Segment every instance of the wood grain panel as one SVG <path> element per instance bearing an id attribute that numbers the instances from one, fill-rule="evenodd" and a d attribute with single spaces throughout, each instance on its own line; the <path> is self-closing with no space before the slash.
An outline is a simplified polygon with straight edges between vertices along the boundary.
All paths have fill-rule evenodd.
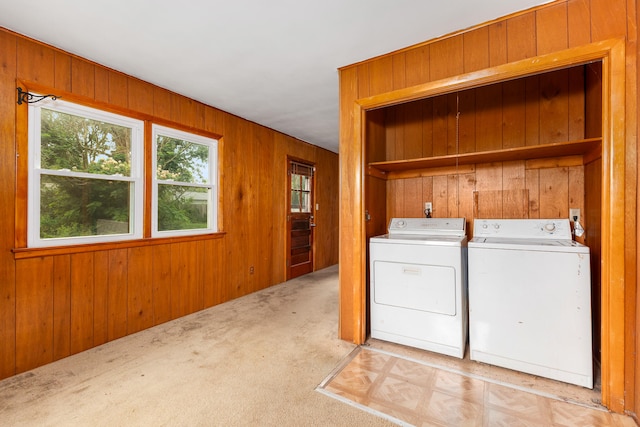
<path id="1" fill-rule="evenodd" d="M 489 66 L 492 67 L 503 64 L 507 62 L 507 33 L 506 31 L 507 27 L 506 23 L 500 21 L 488 26 L 489 34 Z"/>
<path id="2" fill-rule="evenodd" d="M 528 192 L 524 191 L 525 185 L 525 161 L 514 161 L 512 162 L 504 162 L 502 168 L 503 191 L 502 208 L 502 217 L 507 218 L 512 218 L 516 219 L 527 218 L 528 214 Z"/>
<path id="3" fill-rule="evenodd" d="M 400 106 L 399 113 L 404 119 L 404 123 L 402 147 L 402 158 L 418 158 L 423 157 L 423 134 L 422 123 L 423 113 L 422 108 L 423 104 L 419 102 Z"/>
<path id="4" fill-rule="evenodd" d="M 526 81 L 521 79 L 503 83 L 503 103 L 502 108 L 503 112 L 502 117 L 503 123 L 502 148 L 522 147 L 526 145 L 525 136 L 526 138 L 526 114 L 527 110 L 526 97 Z"/>
<path id="5" fill-rule="evenodd" d="M 433 217 L 447 217 L 449 210 L 449 199 L 448 176 L 433 176 Z"/>
<path id="6" fill-rule="evenodd" d="M 189 243 L 177 243 L 171 245 L 171 263 L 172 267 L 171 272 L 171 318 L 177 318 L 193 312 L 197 311 L 199 304 L 199 295 L 198 288 L 201 287 L 201 277 L 197 269 L 198 265 L 197 252 L 196 246 Z"/>
<path id="7" fill-rule="evenodd" d="M 53 261 L 52 257 L 40 258 L 22 260 L 16 263 L 16 281 L 21 284 L 16 290 L 16 372 L 20 373 L 53 361 L 53 333 L 54 329 L 53 322 Z"/>
<path id="8" fill-rule="evenodd" d="M 476 90 L 467 90 L 458 93 L 459 100 L 458 107 L 459 114 L 458 127 L 458 146 L 457 153 L 468 153 L 476 151 L 476 116 L 475 112 L 476 94 Z"/>
<path id="9" fill-rule="evenodd" d="M 591 42 L 591 23 L 590 0 L 571 0 L 567 2 L 567 22 L 568 44 L 569 47 L 575 47 L 585 45 Z"/>
<path id="10" fill-rule="evenodd" d="M 433 98 L 433 117 L 432 121 L 433 149 L 433 156 L 440 156 L 448 154 L 449 126 L 449 103 L 446 95 Z"/>
<path id="11" fill-rule="evenodd" d="M 422 105 L 422 110 L 423 114 L 422 121 L 422 129 L 423 135 L 422 140 L 423 144 L 422 149 L 423 156 L 428 157 L 434 155 L 434 123 L 433 119 L 434 117 L 433 98 L 429 98 L 421 101 Z"/>
<path id="12" fill-rule="evenodd" d="M 103 103 L 109 103 L 109 78 L 110 70 L 100 67 L 95 67 L 94 73 L 95 77 L 95 87 L 94 85 L 95 101 Z M 126 108 L 126 105 L 118 105 L 121 107 Z"/>
<path id="13" fill-rule="evenodd" d="M 153 112 L 156 117 L 164 119 L 169 120 L 171 119 L 172 109 L 172 94 L 168 90 L 156 87 L 154 87 L 153 92 Z"/>
<path id="14" fill-rule="evenodd" d="M 406 52 L 405 56 L 406 78 L 406 86 L 412 86 L 430 81 L 429 63 L 430 63 L 430 46 L 423 46 Z"/>
<path id="15" fill-rule="evenodd" d="M 127 294 L 127 334 L 134 333 L 150 327 L 154 325 L 153 296 L 153 256 L 154 252 L 152 247 L 128 248 L 128 263 L 129 267 L 128 271 Z"/>
<path id="16" fill-rule="evenodd" d="M 126 335 L 127 331 L 127 295 L 128 273 L 128 253 L 127 249 L 109 250 L 109 268 L 108 291 L 108 340 L 111 341 Z"/>
<path id="17" fill-rule="evenodd" d="M 154 101 L 154 88 L 150 85 L 137 79 L 130 77 L 127 78 L 128 100 L 128 104 L 130 109 L 146 114 L 153 115 Z"/>
<path id="18" fill-rule="evenodd" d="M 55 58 L 53 50 L 40 44 L 31 41 L 20 37 L 17 41 L 17 74 L 21 79 L 46 85 L 53 87 L 55 83 Z"/>
<path id="19" fill-rule="evenodd" d="M 391 56 L 392 71 L 393 87 L 394 89 L 406 87 L 406 75 L 405 56 L 403 52 L 401 52 Z"/>
<path id="20" fill-rule="evenodd" d="M 463 39 L 464 53 L 463 60 L 464 72 L 467 73 L 483 69 L 489 67 L 489 31 L 488 27 L 484 26 L 462 34 Z"/>
<path id="21" fill-rule="evenodd" d="M 568 211 L 568 193 L 569 189 L 568 182 L 568 170 L 565 168 L 556 168 L 552 169 L 540 169 L 540 218 L 563 218 L 567 217 Z"/>
<path id="22" fill-rule="evenodd" d="M 540 185 L 539 170 L 529 169 L 525 171 L 526 183 L 526 189 L 528 193 L 529 201 L 528 208 L 528 218 L 540 218 Z"/>
<path id="23" fill-rule="evenodd" d="M 447 38 L 437 41 L 430 45 L 430 56 L 440 60 L 430 62 L 430 75 L 432 80 L 436 80 L 460 74 L 464 72 L 463 47 L 463 41 L 461 37 L 456 37 L 452 38 Z"/>
<path id="24" fill-rule="evenodd" d="M 109 269 L 110 265 L 109 260 L 109 251 L 99 251 L 94 253 L 94 305 L 93 309 L 94 329 L 94 347 L 106 343 L 109 339 Z"/>
<path id="25" fill-rule="evenodd" d="M 65 91 L 72 91 L 71 74 L 71 58 L 69 55 L 55 51 L 54 54 L 54 68 L 55 72 L 54 81 L 55 88 Z"/>
<path id="26" fill-rule="evenodd" d="M 511 62 L 536 56 L 538 53 L 536 47 L 536 16 L 533 14 L 522 14 L 506 20 L 507 30 L 507 61 Z"/>
<path id="27" fill-rule="evenodd" d="M 560 3 L 555 5 L 538 10 L 535 15 L 537 29 L 536 33 L 537 49 L 538 55 L 544 54 L 568 48 L 568 32 L 567 3 Z"/>
<path id="28" fill-rule="evenodd" d="M 555 71 L 555 72 L 540 74 L 540 123 L 544 123 L 540 131 L 540 143 L 544 144 L 568 140 L 568 121 L 569 113 L 568 90 L 568 73 L 566 70 Z"/>
<path id="29" fill-rule="evenodd" d="M 93 317 L 94 307 L 94 285 L 93 281 L 94 265 L 94 260 L 93 253 L 80 253 L 71 255 L 71 347 L 71 353 L 74 354 L 88 349 L 93 347 L 94 339 L 93 335 L 94 321 Z"/>
<path id="30" fill-rule="evenodd" d="M 0 214 L 3 219 L 0 223 L 0 244 L 7 249 L 13 247 L 15 236 L 15 190 L 16 186 L 15 167 L 15 131 L 16 115 L 15 111 L 16 87 L 16 37 L 12 34 L 0 31 L 0 142 L 0 176 L 0 182 L 4 183 L 0 189 Z M 8 250 L 1 250 L 0 255 L 0 379 L 14 375 L 16 364 L 16 282 L 15 261 L 12 253 Z"/>
<path id="31" fill-rule="evenodd" d="M 478 88 L 476 95 L 476 151 L 487 151 L 502 148 L 502 85 L 495 84 Z"/>
<path id="32" fill-rule="evenodd" d="M 171 119 L 172 121 L 185 124 L 190 127 L 194 127 L 196 123 L 196 113 L 195 102 L 192 100 L 172 93 L 170 98 L 171 100 Z"/>
<path id="33" fill-rule="evenodd" d="M 459 193 L 459 176 L 452 174 L 447 176 L 447 210 L 445 213 L 445 217 L 458 217 Z"/>
<path id="34" fill-rule="evenodd" d="M 525 77 L 525 145 L 536 145 L 540 144 L 540 108 L 539 99 L 540 95 L 539 82 L 539 76 Z"/>
<path id="35" fill-rule="evenodd" d="M 403 216 L 408 217 L 420 218 L 424 216 L 423 212 L 424 208 L 424 202 L 422 198 L 423 191 L 422 186 L 422 178 L 413 178 L 404 180 L 404 203 Z"/>
<path id="36" fill-rule="evenodd" d="M 393 90 L 394 86 L 393 61 L 391 57 L 385 57 L 373 62 L 368 65 L 369 78 L 368 91 L 369 96 L 387 92 Z M 358 97 L 366 96 L 364 95 L 359 95 Z"/>
<path id="37" fill-rule="evenodd" d="M 129 81 L 126 76 L 120 73 L 109 71 L 108 77 L 109 91 L 108 99 L 109 103 L 126 108 L 129 108 Z"/>
<path id="38" fill-rule="evenodd" d="M 153 247 L 152 267 L 153 265 L 153 302 L 154 324 L 157 325 L 168 321 L 172 319 L 171 312 L 171 280 L 172 276 L 171 272 L 172 268 L 171 263 L 171 249 L 170 245 L 159 245 Z"/>
<path id="39" fill-rule="evenodd" d="M 71 259 L 70 255 L 53 256 L 53 355 L 53 359 L 57 360 L 71 355 L 71 296 Z"/>
<path id="40" fill-rule="evenodd" d="M 74 94 L 77 94 L 93 99 L 95 98 L 95 66 L 92 64 L 80 59 L 74 57 L 71 60 L 71 84 Z"/>
<path id="41" fill-rule="evenodd" d="M 627 22 L 627 4 L 626 0 L 591 0 L 591 33 L 592 41 L 599 41 L 613 38 L 626 36 Z"/>
<path id="42" fill-rule="evenodd" d="M 576 140 L 585 138 L 585 112 L 586 108 L 585 97 L 585 67 L 575 67 L 567 70 L 568 74 L 568 111 L 569 115 L 568 122 L 568 140 Z M 601 95 L 597 97 L 601 100 Z M 599 118 L 602 115 L 600 111 Z"/>

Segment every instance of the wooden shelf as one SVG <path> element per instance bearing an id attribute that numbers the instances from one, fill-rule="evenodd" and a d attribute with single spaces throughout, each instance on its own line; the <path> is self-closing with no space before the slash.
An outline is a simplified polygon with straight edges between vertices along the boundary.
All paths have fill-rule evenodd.
<path id="1" fill-rule="evenodd" d="M 467 165 L 508 161 L 525 160 L 583 155 L 601 151 L 601 137 L 580 140 L 532 146 L 528 146 L 478 152 L 474 152 L 413 159 L 369 163 L 370 174 L 384 178 L 392 178 L 394 174 L 407 171 Z"/>

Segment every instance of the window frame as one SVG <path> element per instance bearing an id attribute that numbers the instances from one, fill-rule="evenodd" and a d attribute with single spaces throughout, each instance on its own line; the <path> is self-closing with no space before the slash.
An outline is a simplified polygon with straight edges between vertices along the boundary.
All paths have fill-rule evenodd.
<path id="1" fill-rule="evenodd" d="M 215 233 L 218 233 L 218 204 L 219 180 L 218 176 L 219 140 L 208 136 L 156 123 L 151 123 L 151 153 L 151 191 L 151 238 L 190 236 Z M 158 199 L 159 185 L 175 185 L 209 189 L 207 200 L 208 205 L 207 212 L 207 228 L 171 230 L 158 230 Z M 206 146 L 209 148 L 208 161 L 209 171 L 207 183 L 180 182 L 178 181 L 157 179 L 157 139 L 159 135 L 182 140 Z"/>
<path id="2" fill-rule="evenodd" d="M 116 242 L 142 238 L 144 231 L 144 137 L 144 121 L 129 116 L 59 99 L 48 99 L 28 105 L 27 120 L 28 138 L 27 193 L 27 231 L 26 242 L 27 248 L 43 248 L 55 246 L 66 246 Z M 128 182 L 134 187 L 129 190 L 129 233 L 49 238 L 40 237 L 41 211 L 40 205 L 41 197 L 40 184 L 42 175 L 53 176 L 63 176 L 102 180 Z M 130 173 L 128 177 L 115 175 L 105 175 L 81 172 L 45 169 L 41 168 L 41 112 L 43 108 L 127 127 L 131 129 Z"/>

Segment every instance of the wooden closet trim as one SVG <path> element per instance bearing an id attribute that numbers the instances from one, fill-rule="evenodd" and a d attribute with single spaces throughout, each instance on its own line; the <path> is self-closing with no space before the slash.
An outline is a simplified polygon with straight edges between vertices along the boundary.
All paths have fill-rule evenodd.
<path id="1" fill-rule="evenodd" d="M 356 180 L 353 211 L 359 213 L 354 219 L 354 260 L 359 260 L 353 268 L 353 315 L 351 320 L 353 327 L 353 342 L 361 345 L 366 339 L 366 245 L 364 193 L 364 176 L 366 116 L 368 111 L 453 92 L 602 60 L 603 69 L 602 98 L 603 119 L 602 152 L 602 269 L 601 273 L 602 289 L 602 349 L 602 403 L 613 411 L 624 412 L 625 344 L 624 300 L 625 290 L 625 240 L 618 237 L 625 234 L 624 207 L 625 185 L 625 147 L 626 143 L 625 120 L 625 43 L 623 39 L 612 39 L 535 57 L 423 84 L 358 99 L 354 103 L 354 131 L 352 145 L 342 152 L 356 159 Z"/>

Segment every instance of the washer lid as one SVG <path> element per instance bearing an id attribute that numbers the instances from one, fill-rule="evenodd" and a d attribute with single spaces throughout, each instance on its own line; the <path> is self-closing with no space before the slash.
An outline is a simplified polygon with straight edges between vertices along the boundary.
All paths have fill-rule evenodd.
<path id="1" fill-rule="evenodd" d="M 510 238 L 488 237 L 476 236 L 468 242 L 468 248 L 489 249 L 500 249 L 530 251 L 558 252 L 589 253 L 589 247 L 569 239 L 554 239 L 516 238 Z"/>
<path id="2" fill-rule="evenodd" d="M 392 218 L 388 228 L 389 235 L 412 235 L 435 236 L 466 236 L 466 222 L 465 218 Z"/>

